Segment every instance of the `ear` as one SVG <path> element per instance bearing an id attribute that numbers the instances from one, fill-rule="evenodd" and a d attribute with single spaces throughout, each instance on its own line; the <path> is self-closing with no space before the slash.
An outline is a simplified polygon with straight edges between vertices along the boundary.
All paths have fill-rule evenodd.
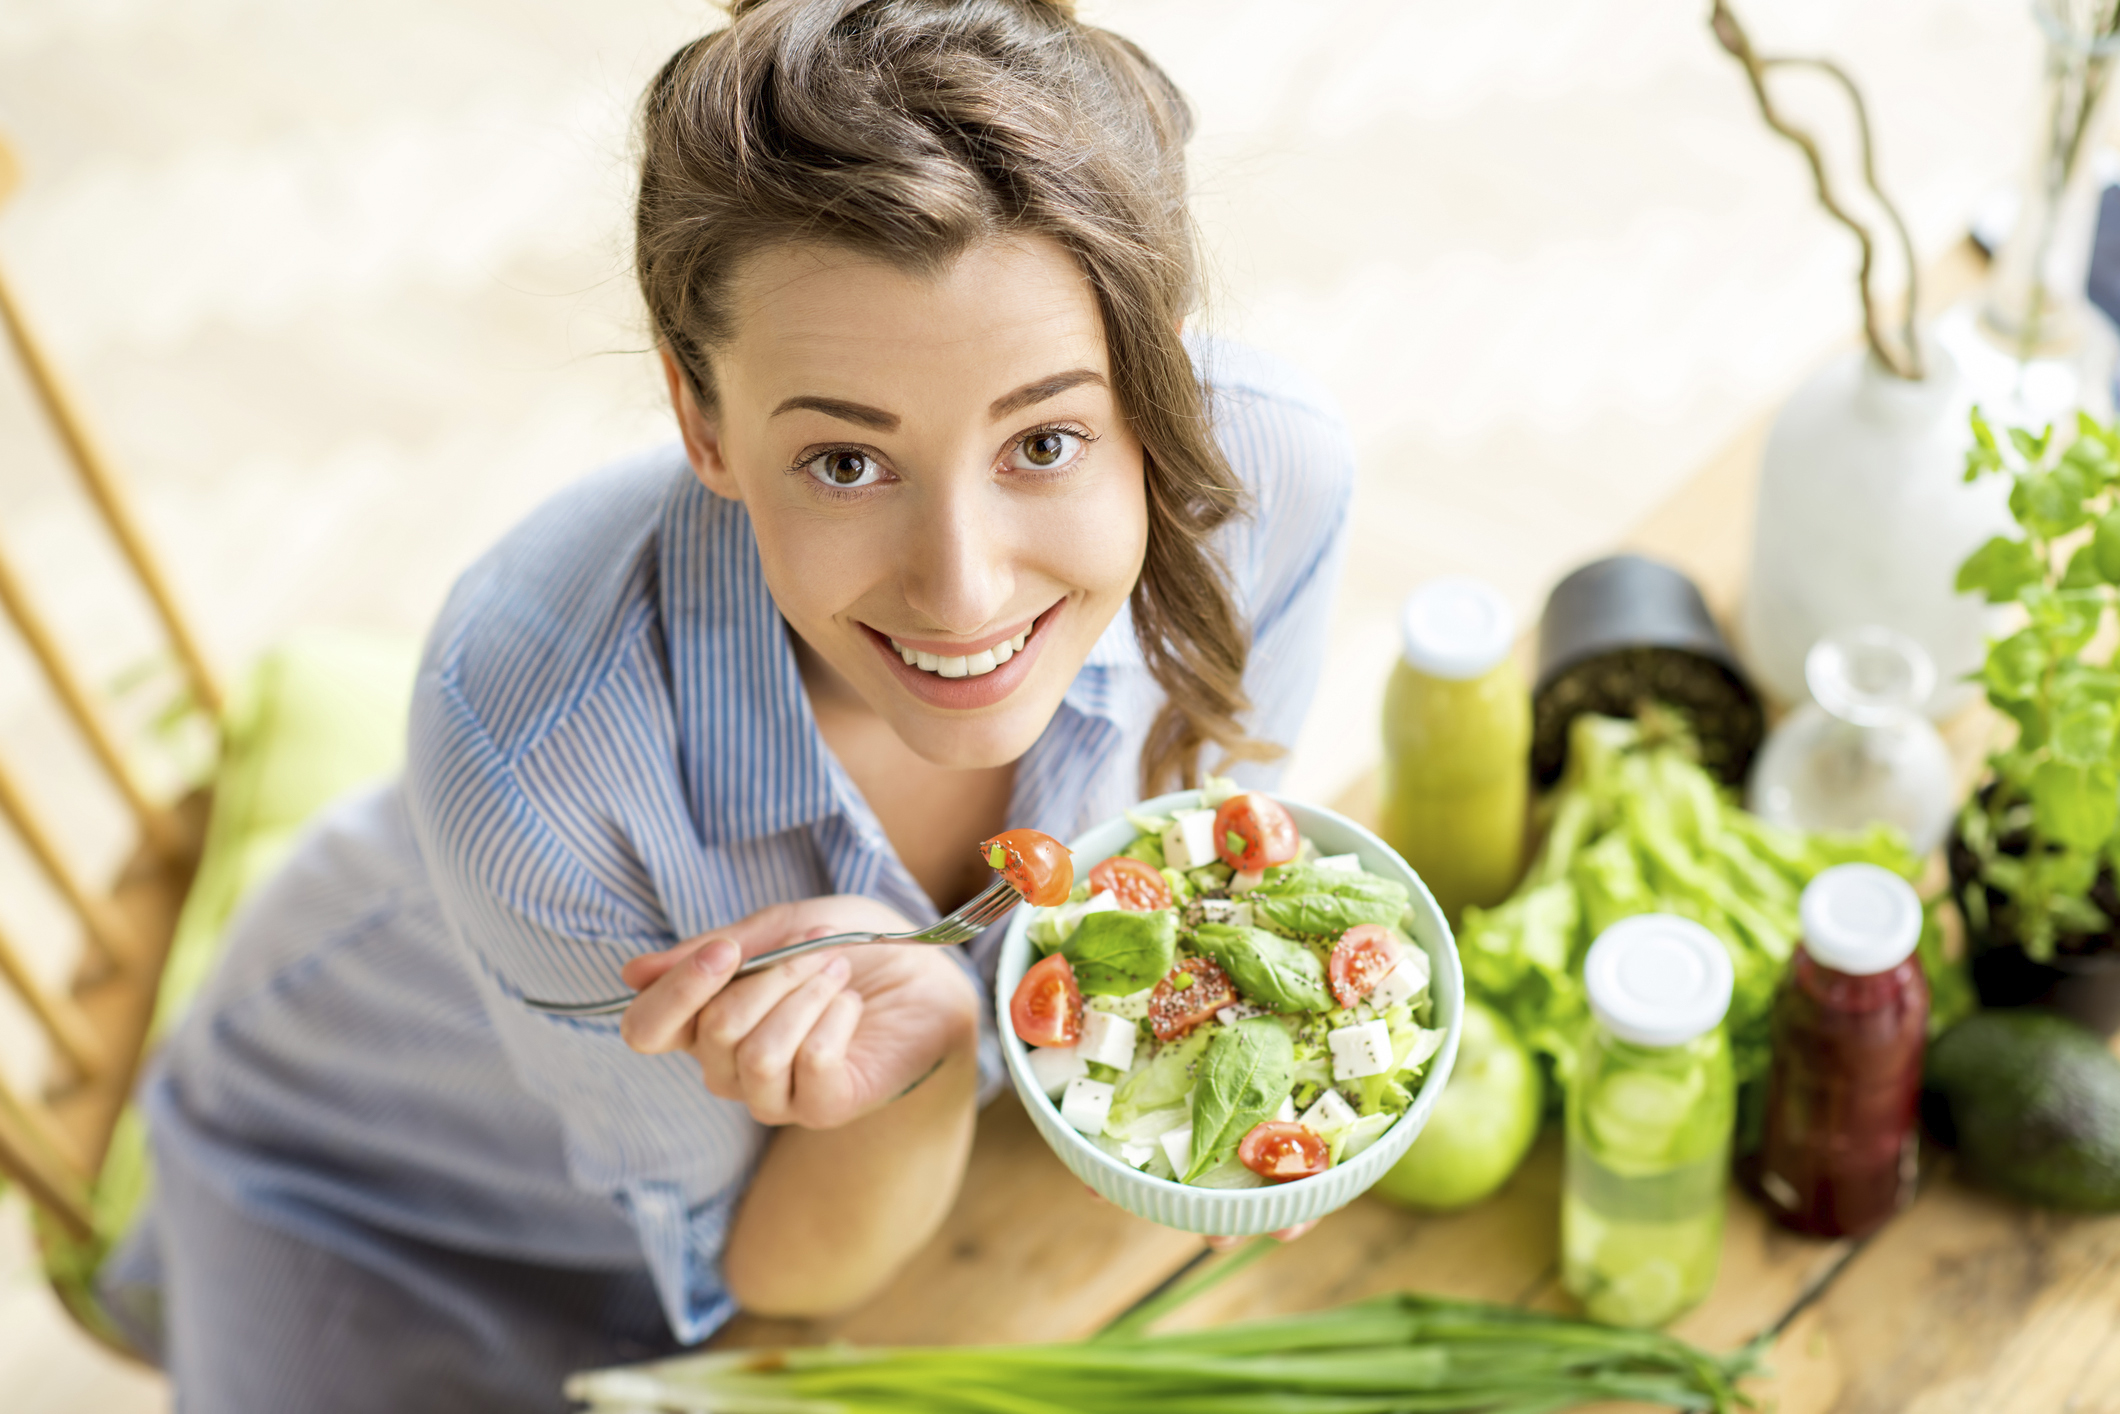
<path id="1" fill-rule="evenodd" d="M 697 478 L 706 489 L 725 498 L 740 502 L 742 498 L 736 480 L 723 459 L 718 427 L 700 408 L 690 381 L 677 364 L 668 347 L 664 345 L 659 350 L 673 409 L 687 456 Z"/>

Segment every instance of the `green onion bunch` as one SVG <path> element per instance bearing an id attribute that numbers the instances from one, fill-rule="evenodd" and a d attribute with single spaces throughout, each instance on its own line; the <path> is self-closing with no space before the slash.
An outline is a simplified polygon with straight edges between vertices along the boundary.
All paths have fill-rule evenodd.
<path id="1" fill-rule="evenodd" d="M 1720 1357 L 1659 1333 L 1610 1328 L 1541 1312 L 1406 1293 L 1330 1311 L 1167 1335 L 1110 1334 L 1083 1343 L 989 1347 L 866 1349 L 838 1346 L 709 1354 L 577 1375 L 567 1393 L 600 1414 L 1031 1414 L 1547 1414 L 1610 1399 L 1721 1413 L 1754 1406 L 1736 1384 L 1757 1365 L 1758 1346 Z"/>

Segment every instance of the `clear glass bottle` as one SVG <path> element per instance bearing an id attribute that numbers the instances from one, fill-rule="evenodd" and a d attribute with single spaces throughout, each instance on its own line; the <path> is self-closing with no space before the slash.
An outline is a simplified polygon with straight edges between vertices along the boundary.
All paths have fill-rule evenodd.
<path id="1" fill-rule="evenodd" d="M 1385 753 L 1381 834 L 1419 874 L 1454 927 L 1466 905 L 1492 906 L 1506 897 L 1520 873 L 1529 785 L 1530 701 L 1528 687 L 1513 657 L 1514 619 L 1506 600 L 1490 586 L 1469 579 L 1451 578 L 1429 582 L 1409 597 L 1402 614 L 1402 655 L 1387 684 L 1383 726 Z"/>
<path id="2" fill-rule="evenodd" d="M 1848 864 L 1823 871 L 1801 897 L 1802 941 L 1775 999 L 1764 1141 L 1757 1184 L 1775 1218 L 1795 1230 L 1826 1237 L 1860 1236 L 1882 1225 L 1912 1197 L 1919 1148 L 1915 1135 L 1929 1007 L 1927 983 L 1915 951 L 1924 924 L 1920 900 L 1906 880 L 1874 865 Z"/>
<path id="3" fill-rule="evenodd" d="M 1592 1319 L 1616 1325 L 1660 1327 L 1702 1300 L 1713 1287 L 1719 1263 L 1735 1114 L 1735 1084 L 1723 1022 L 1733 987 L 1733 970 L 1725 946 L 1697 922 L 1650 913 L 1620 921 L 1598 936 L 1585 963 L 1586 990 L 1597 1024 L 1586 1039 L 1567 1095 L 1565 1176 L 1562 1205 L 1563 1281 Z"/>
<path id="4" fill-rule="evenodd" d="M 1810 831 L 1856 830 L 1881 821 L 1898 826 L 1921 856 L 1940 845 L 1954 817 L 1955 780 L 1947 746 L 1921 709 L 1934 688 L 1935 672 L 1930 656 L 1912 638 L 1881 627 L 1861 627 L 1826 636 L 1807 654 L 1805 672 L 1813 701 L 1795 710 L 1770 736 L 1751 769 L 1747 805 L 1754 813 L 1773 823 Z"/>

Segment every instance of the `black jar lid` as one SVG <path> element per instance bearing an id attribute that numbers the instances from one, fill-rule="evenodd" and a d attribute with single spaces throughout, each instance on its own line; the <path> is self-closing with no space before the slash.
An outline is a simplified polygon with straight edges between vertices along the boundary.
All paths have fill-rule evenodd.
<path id="1" fill-rule="evenodd" d="M 1534 705 L 1533 772 L 1544 785 L 1558 779 L 1565 761 L 1569 723 L 1585 712 L 1631 717 L 1652 702 L 1685 711 L 1700 740 L 1702 763 L 1729 785 L 1739 785 L 1765 733 L 1765 713 L 1758 693 L 1747 680 L 1694 583 L 1679 569 L 1630 553 L 1598 560 L 1573 571 L 1552 590 L 1541 620 Z"/>

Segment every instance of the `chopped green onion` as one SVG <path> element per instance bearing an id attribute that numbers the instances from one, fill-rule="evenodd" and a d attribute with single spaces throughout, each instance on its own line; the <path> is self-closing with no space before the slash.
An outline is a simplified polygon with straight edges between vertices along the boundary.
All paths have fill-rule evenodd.
<path id="1" fill-rule="evenodd" d="M 1225 831 L 1225 850 L 1231 855 L 1240 856 L 1246 851 L 1247 843 L 1242 836 L 1233 831 Z"/>
<path id="2" fill-rule="evenodd" d="M 1660 1333 L 1611 1328 L 1541 1312 L 1405 1293 L 1317 1313 L 1165 1335 L 1141 1334 L 1132 1326 L 1084 1343 L 1031 1346 L 870 1349 L 833 1346 L 698 1355 L 574 1376 L 565 1392 L 604 1414 L 637 1409 L 729 1414 L 1063 1414 L 1089 1409 L 1111 1414 L 1547 1414 L 1602 1400 L 1631 1400 L 1720 1414 L 1755 1407 L 1736 1383 L 1757 1369 L 1766 1339 L 1727 1355 L 1712 1354 Z"/>
<path id="3" fill-rule="evenodd" d="M 1003 846 L 996 844 L 988 851 L 988 861 L 991 868 L 998 870 L 1004 868 L 1007 862 L 1007 855 Z"/>

